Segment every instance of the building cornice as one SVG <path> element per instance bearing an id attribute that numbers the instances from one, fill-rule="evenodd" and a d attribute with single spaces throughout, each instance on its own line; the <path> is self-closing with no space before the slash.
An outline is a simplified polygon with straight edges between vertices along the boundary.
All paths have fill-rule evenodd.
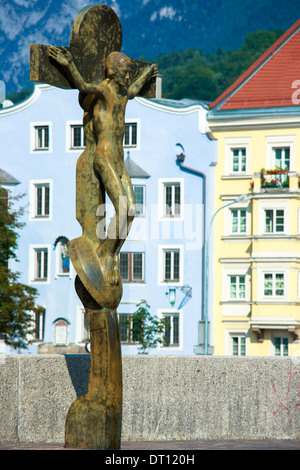
<path id="1" fill-rule="evenodd" d="M 4 116 L 12 115 L 13 114 L 22 111 L 32 105 L 40 96 L 43 90 L 44 91 L 49 90 L 55 88 L 53 86 L 45 84 L 37 84 L 34 86 L 34 90 L 33 92 L 28 98 L 21 102 L 17 104 L 0 110 L 0 118 Z"/>
<path id="2" fill-rule="evenodd" d="M 268 108 L 247 110 L 225 111 L 214 111 L 208 112 L 207 117 L 208 124 L 212 132 L 220 132 L 244 130 L 291 128 L 292 127 L 296 128 L 300 127 L 300 106 L 291 106 L 293 107 L 277 108 Z"/>

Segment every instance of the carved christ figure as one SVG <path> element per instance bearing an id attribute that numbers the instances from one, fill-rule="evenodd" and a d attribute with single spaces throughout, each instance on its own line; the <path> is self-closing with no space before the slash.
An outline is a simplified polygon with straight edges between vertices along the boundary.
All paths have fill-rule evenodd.
<path id="1" fill-rule="evenodd" d="M 101 180 L 115 210 L 115 215 L 109 225 L 106 238 L 100 242 L 96 250 L 105 284 L 113 286 L 119 282 L 119 252 L 128 234 L 136 212 L 134 195 L 132 185 L 124 164 L 123 140 L 125 129 L 125 111 L 128 100 L 138 95 L 144 84 L 157 74 L 157 64 L 149 65 L 135 82 L 129 85 L 130 59 L 124 54 L 120 52 L 111 52 L 105 60 L 105 68 L 106 78 L 98 84 L 86 83 L 76 67 L 69 51 L 65 48 L 51 46 L 47 49 L 49 57 L 54 60 L 61 66 L 76 88 L 82 93 L 89 96 L 89 110 L 92 114 L 93 135 L 95 140 L 95 149 L 93 166 L 96 174 Z M 89 195 L 82 187 L 82 197 L 87 199 L 87 206 Z"/>

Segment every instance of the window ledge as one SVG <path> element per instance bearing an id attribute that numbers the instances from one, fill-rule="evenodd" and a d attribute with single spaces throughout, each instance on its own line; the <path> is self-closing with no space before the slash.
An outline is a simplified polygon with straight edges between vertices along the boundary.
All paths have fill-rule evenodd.
<path id="1" fill-rule="evenodd" d="M 222 180 L 243 179 L 252 179 L 253 175 L 251 175 L 239 173 L 240 174 L 235 174 L 225 175 L 221 177 Z"/>
<path id="2" fill-rule="evenodd" d="M 251 235 L 247 234 L 239 234 L 235 235 L 228 235 L 221 237 L 222 240 L 227 241 L 233 241 L 238 240 L 247 241 L 251 239 L 252 237 Z"/>

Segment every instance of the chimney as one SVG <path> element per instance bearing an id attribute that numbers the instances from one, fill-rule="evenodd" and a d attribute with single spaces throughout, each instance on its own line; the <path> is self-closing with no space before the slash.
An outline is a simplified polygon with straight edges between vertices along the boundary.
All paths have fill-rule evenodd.
<path id="1" fill-rule="evenodd" d="M 0 105 L 2 105 L 5 100 L 6 94 L 6 89 L 5 82 L 1 80 L 0 81 Z"/>
<path id="2" fill-rule="evenodd" d="M 162 75 L 158 74 L 156 77 L 156 98 L 162 98 Z"/>

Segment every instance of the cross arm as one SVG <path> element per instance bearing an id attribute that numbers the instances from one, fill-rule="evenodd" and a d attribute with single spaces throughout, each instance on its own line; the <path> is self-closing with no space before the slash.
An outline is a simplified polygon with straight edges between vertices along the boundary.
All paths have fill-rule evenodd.
<path id="1" fill-rule="evenodd" d="M 71 82 L 71 80 L 66 74 L 64 68 L 49 58 L 47 53 L 50 46 L 38 44 L 30 44 L 30 80 L 36 82 L 45 83 L 62 88 L 72 89 L 77 87 Z M 74 47 L 66 47 L 71 54 L 75 65 L 80 74 L 83 72 L 83 59 L 81 53 Z"/>

